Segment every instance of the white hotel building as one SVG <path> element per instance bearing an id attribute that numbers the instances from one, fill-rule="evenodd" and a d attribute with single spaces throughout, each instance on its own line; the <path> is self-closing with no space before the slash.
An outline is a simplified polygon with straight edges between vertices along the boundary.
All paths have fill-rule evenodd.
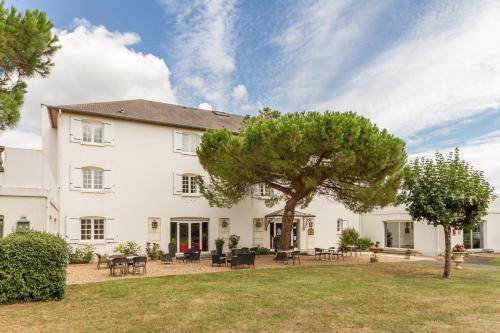
<path id="1" fill-rule="evenodd" d="M 124 101 L 56 106 L 42 106 L 42 151 L 6 149 L 4 156 L 4 170 L 0 175 L 0 237 L 19 227 L 25 226 L 60 234 L 71 244 L 94 244 L 99 252 L 111 253 L 117 244 L 131 239 L 143 247 L 147 241 L 158 242 L 165 251 L 170 240 L 176 240 L 178 251 L 183 251 L 192 246 L 199 246 L 204 252 L 215 248 L 214 240 L 219 237 L 227 238 L 232 234 L 240 235 L 240 246 L 252 247 L 257 246 L 272 247 L 272 236 L 280 233 L 281 221 L 279 205 L 271 209 L 264 205 L 265 188 L 257 188 L 244 200 L 230 209 L 210 207 L 205 199 L 201 197 L 192 178 L 197 175 L 207 176 L 194 152 L 205 129 L 225 127 L 234 132 L 238 131 L 242 120 L 242 116 L 143 100 Z M 429 256 L 444 252 L 444 238 L 442 230 L 417 222 L 413 223 L 402 207 L 390 208 L 361 215 L 350 212 L 342 204 L 317 197 L 303 212 L 298 212 L 292 235 L 295 246 L 304 251 L 319 247 L 336 246 L 342 228 L 353 227 L 359 230 L 362 236 L 380 242 L 384 248 L 399 250 L 410 248 Z M 474 250 L 490 249 L 500 253 L 500 200 L 492 204 L 480 228 L 471 232 L 454 231 L 452 244 L 462 243 Z"/>

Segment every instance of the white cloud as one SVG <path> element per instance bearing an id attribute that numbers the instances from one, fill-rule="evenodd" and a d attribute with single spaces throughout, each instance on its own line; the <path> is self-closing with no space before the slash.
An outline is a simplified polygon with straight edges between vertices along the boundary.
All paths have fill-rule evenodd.
<path id="1" fill-rule="evenodd" d="M 196 0 L 180 3 L 169 0 L 163 1 L 169 11 L 176 13 L 176 37 L 173 45 L 169 45 L 169 49 L 177 59 L 174 74 L 178 79 L 179 85 L 183 85 L 188 94 L 192 94 L 210 102 L 218 109 L 226 108 L 228 102 L 226 98 L 229 94 L 231 77 L 236 68 L 234 57 L 235 41 L 234 21 L 236 13 L 234 0 L 226 1 Z"/>
<path id="2" fill-rule="evenodd" d="M 369 116 L 381 126 L 385 127 L 399 135 L 406 137 L 420 130 L 441 124 L 446 121 L 467 117 L 482 112 L 486 109 L 500 106 L 500 44 L 497 39 L 500 28 L 500 3 L 488 1 L 462 2 L 460 7 L 452 4 L 437 7 L 424 17 L 398 45 L 384 52 L 347 83 L 338 94 L 331 99 L 319 104 L 324 107 L 328 106 L 340 109 L 351 109 Z"/>
<path id="3" fill-rule="evenodd" d="M 241 84 L 236 85 L 238 86 L 233 87 L 232 92 L 232 98 L 237 102 L 245 102 L 248 98 L 248 93 L 245 85 Z"/>
<path id="4" fill-rule="evenodd" d="M 71 104 L 78 103 L 141 98 L 172 103 L 176 103 L 175 91 L 170 84 L 170 70 L 162 59 L 151 54 L 145 54 L 135 51 L 131 47 L 140 42 L 140 37 L 134 33 L 111 32 L 103 26 L 93 26 L 84 20 L 77 20 L 75 29 L 70 31 L 66 30 L 57 31 L 62 48 L 57 52 L 54 58 L 55 65 L 52 69 L 49 77 L 44 79 L 36 78 L 28 81 L 28 85 L 25 103 L 21 112 L 22 118 L 17 131 L 8 132 L 2 135 L 0 142 L 12 144 L 11 138 L 16 138 L 18 145 L 33 143 L 33 133 L 39 133 L 41 123 L 40 104 Z M 32 133 L 23 136 L 23 131 Z"/>
<path id="5" fill-rule="evenodd" d="M 198 108 L 200 109 L 209 110 L 213 110 L 213 108 L 211 104 L 205 102 L 200 104 L 199 104 Z"/>
<path id="6" fill-rule="evenodd" d="M 281 49 L 281 64 L 276 65 L 280 70 L 281 84 L 273 90 L 272 96 L 276 104 L 288 111 L 297 111 L 311 108 L 316 104 L 324 100 L 324 95 L 331 96 L 332 82 L 359 51 L 359 47 L 365 43 L 367 34 L 373 27 L 373 23 L 381 12 L 389 5 L 390 1 L 373 1 L 364 3 L 353 1 L 299 1 L 286 20 L 285 29 L 271 39 Z"/>
<path id="7" fill-rule="evenodd" d="M 8 147 L 19 148 L 38 149 L 42 149 L 42 144 L 41 135 L 34 133 L 21 131 L 13 129 L 15 130 L 9 130 L 1 134 L 0 135 L 0 145 Z"/>

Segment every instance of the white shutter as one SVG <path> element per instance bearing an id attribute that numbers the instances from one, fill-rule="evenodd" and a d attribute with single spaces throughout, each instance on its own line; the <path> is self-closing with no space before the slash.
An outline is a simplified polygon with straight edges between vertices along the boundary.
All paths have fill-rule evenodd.
<path id="1" fill-rule="evenodd" d="M 118 226 L 117 222 L 115 218 L 106 218 L 105 234 L 106 242 L 118 242 Z"/>
<path id="2" fill-rule="evenodd" d="M 71 117 L 70 120 L 70 141 L 73 142 L 81 142 L 82 140 L 82 123 L 81 119 L 73 117 Z"/>
<path id="3" fill-rule="evenodd" d="M 73 218 L 67 218 L 66 220 L 65 231 L 66 241 L 69 243 L 77 243 L 80 241 L 81 233 L 81 227 L 80 218 L 76 218 L 72 217 Z"/>
<path id="4" fill-rule="evenodd" d="M 114 128 L 113 124 L 108 123 L 104 123 L 104 136 L 103 140 L 104 144 L 110 145 L 114 145 L 114 140 L 115 142 L 114 135 Z"/>
<path id="5" fill-rule="evenodd" d="M 107 191 L 114 191 L 115 186 L 114 183 L 113 174 L 112 170 L 104 170 L 104 190 Z"/>
<path id="6" fill-rule="evenodd" d="M 191 151 L 192 153 L 196 153 L 196 151 L 199 145 L 200 141 L 200 136 L 199 136 L 195 134 L 191 135 L 191 143 L 190 141 L 191 147 Z"/>
<path id="7" fill-rule="evenodd" d="M 70 178 L 69 176 L 70 182 L 70 190 L 81 190 L 82 188 L 82 168 L 78 167 L 70 166 Z"/>
<path id="8" fill-rule="evenodd" d="M 182 174 L 173 173 L 173 191 L 174 195 L 182 194 Z"/>
<path id="9" fill-rule="evenodd" d="M 174 131 L 174 152 L 182 152 L 182 132 L 178 131 Z"/>

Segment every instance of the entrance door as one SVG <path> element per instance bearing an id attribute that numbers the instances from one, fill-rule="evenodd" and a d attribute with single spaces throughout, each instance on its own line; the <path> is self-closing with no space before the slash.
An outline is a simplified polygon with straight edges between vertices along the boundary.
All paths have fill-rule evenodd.
<path id="1" fill-rule="evenodd" d="M 282 234 L 282 223 L 280 222 L 271 222 L 269 226 L 270 232 L 270 248 L 274 248 L 274 237 L 277 236 L 281 236 Z M 291 243 L 293 247 L 300 248 L 299 245 L 299 222 L 297 221 L 293 223 L 290 243 Z"/>
<path id="2" fill-rule="evenodd" d="M 208 222 L 186 222 L 171 222 L 170 228 L 171 236 L 171 240 L 176 243 L 178 252 L 187 252 L 191 248 L 198 249 L 204 251 L 208 251 Z"/>
<path id="3" fill-rule="evenodd" d="M 477 226 L 472 229 L 463 231 L 464 243 L 465 248 L 468 249 L 481 249 L 484 247 L 483 242 L 483 233 L 484 225 L 482 222 Z"/>

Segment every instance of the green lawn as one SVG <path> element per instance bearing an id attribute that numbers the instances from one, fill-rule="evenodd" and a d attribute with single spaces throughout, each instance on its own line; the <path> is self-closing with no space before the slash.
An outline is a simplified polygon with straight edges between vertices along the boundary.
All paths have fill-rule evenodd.
<path id="1" fill-rule="evenodd" d="M 490 262 L 490 264 L 498 266 L 500 266 L 500 258 L 494 258 L 496 259 L 492 259 Z"/>
<path id="2" fill-rule="evenodd" d="M 41 332 L 72 331 L 189 332 L 429 332 L 500 332 L 500 272 L 496 269 L 474 269 L 454 270 L 452 280 L 442 280 L 440 267 L 409 264 L 379 264 L 344 266 L 300 267 L 278 269 L 244 270 L 207 274 L 121 280 L 91 284 L 69 286 L 64 301 L 0 306 L 0 325 L 2 332 L 23 331 Z"/>

